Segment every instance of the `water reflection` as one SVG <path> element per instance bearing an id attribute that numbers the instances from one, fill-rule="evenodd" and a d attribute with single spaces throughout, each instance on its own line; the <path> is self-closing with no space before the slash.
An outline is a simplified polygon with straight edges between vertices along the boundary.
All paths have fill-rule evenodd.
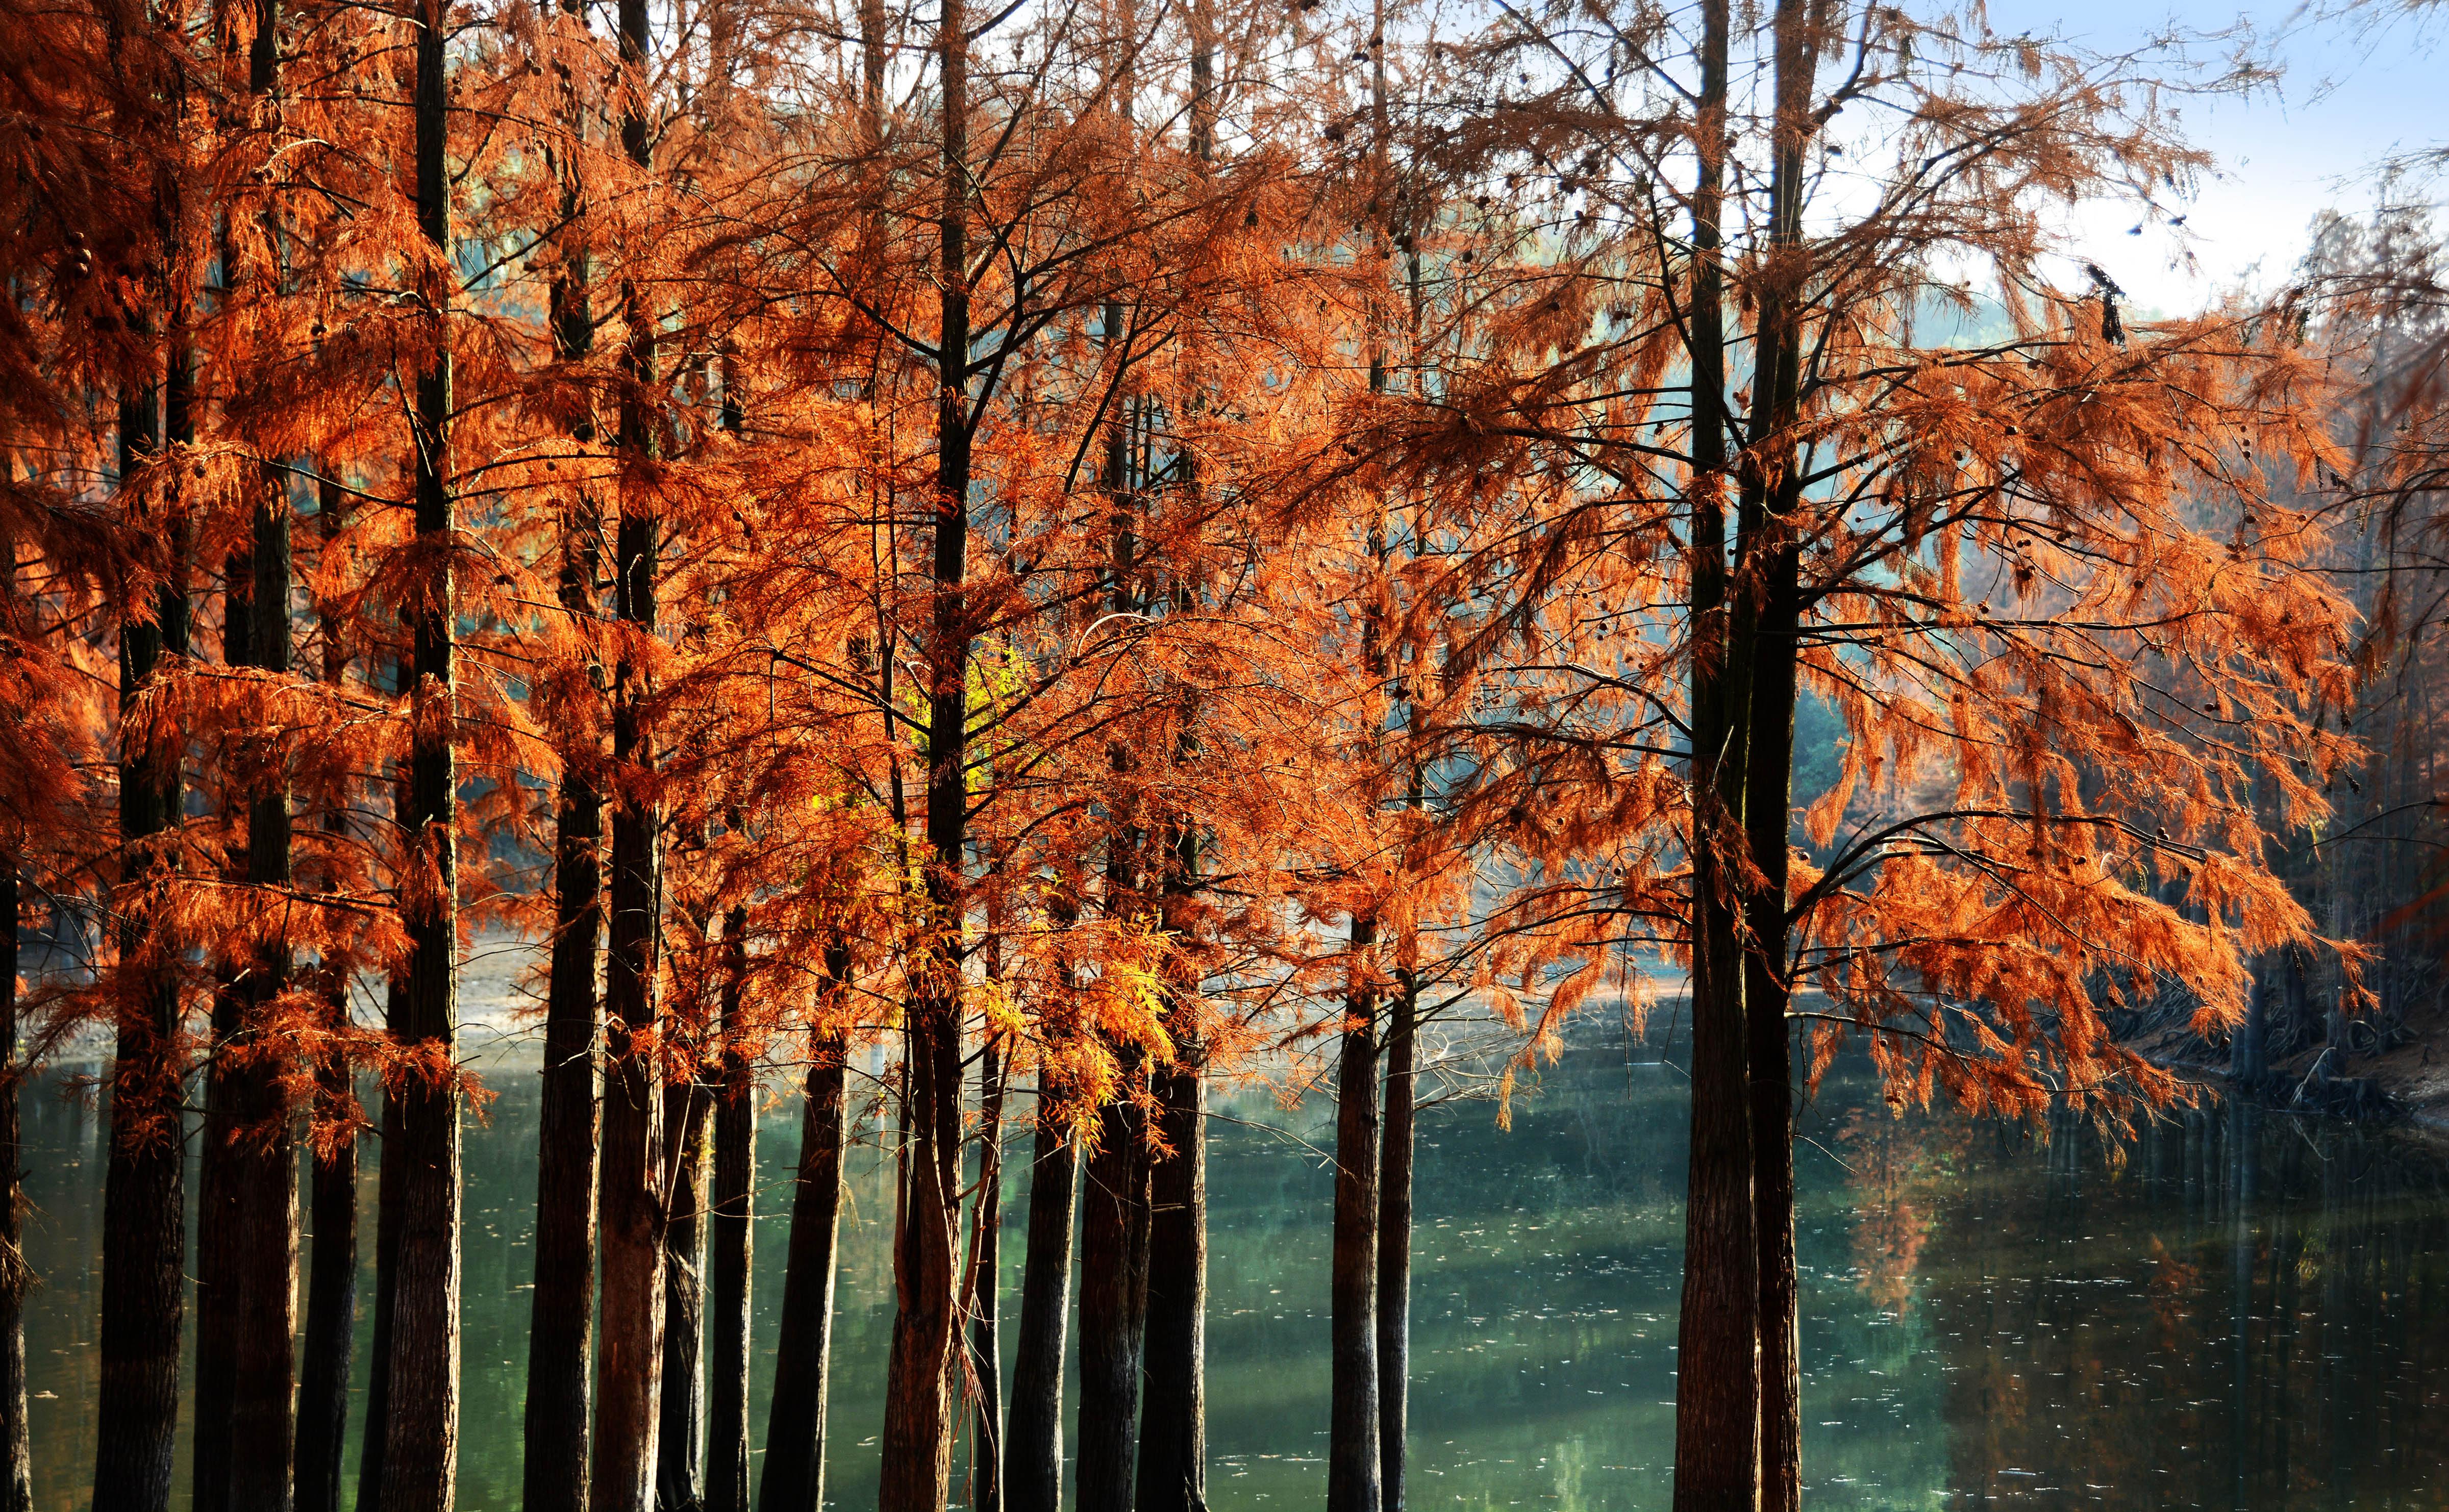
<path id="1" fill-rule="evenodd" d="M 1996 1149 L 1971 1162 L 1945 1239 L 1920 1285 L 1950 1337 L 1948 1397 L 1954 1486 L 1966 1493 L 2037 1502 L 2243 1508 L 2441 1505 L 2449 1441 L 2438 1416 L 2449 1394 L 2449 1197 L 2438 1152 L 2397 1137 L 2365 1135 L 2231 1105 L 2150 1129 L 2118 1169 L 2077 1130 L 2064 1131 L 2048 1158 Z"/>
<path id="2" fill-rule="evenodd" d="M 2439 1156 L 2412 1142 L 2226 1109 L 2152 1131 L 2118 1164 L 2072 1124 L 2044 1144 L 2011 1129 L 1887 1113 L 1863 1075 L 1840 1070 L 1808 1113 L 1800 1158 L 1807 1495 L 1817 1507 L 1925 1507 L 1999 1500 L 2089 1507 L 2441 1506 L 2449 1445 L 2449 1195 Z M 1497 1132 L 1485 1104 L 1447 1104 L 1424 1117 L 1419 1168 L 1413 1496 L 1417 1508 L 1642 1508 L 1667 1505 L 1684 1166 L 1684 1080 L 1616 1043 L 1572 1049 Z M 1212 1152 L 1211 1491 L 1218 1512 L 1261 1512 L 1321 1500 L 1326 1413 L 1327 1110 L 1284 1111 L 1259 1090 L 1221 1101 Z M 52 1080 L 27 1094 L 30 1258 L 44 1279 L 29 1314 L 37 1494 L 46 1507 L 83 1507 L 90 1473 L 102 1121 Z M 509 1053 L 485 1072 L 501 1096 L 470 1132 L 462 1507 L 516 1505 L 536 1102 L 532 1062 Z M 872 1504 L 889 1310 L 888 1185 L 873 1147 L 855 1162 L 845 1227 L 828 1498 L 844 1508 Z M 757 1349 L 770 1355 L 783 1254 L 783 1180 L 796 1158 L 797 1108 L 778 1102 L 762 1124 Z M 1007 1243 L 1005 1286 L 1017 1288 L 1020 1246 Z M 751 1421 L 764 1421 L 762 1371 Z"/>

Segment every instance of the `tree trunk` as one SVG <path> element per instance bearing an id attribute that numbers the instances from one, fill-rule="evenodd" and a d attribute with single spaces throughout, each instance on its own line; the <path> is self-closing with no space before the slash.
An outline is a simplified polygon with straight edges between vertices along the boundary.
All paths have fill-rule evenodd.
<path id="1" fill-rule="evenodd" d="M 1051 1094 L 1041 1067 L 1018 1337 L 1002 1464 L 1004 1512 L 1061 1512 L 1063 1445 L 1062 1419 L 1067 1326 L 1070 1304 L 1077 1169 L 1074 1140 L 1051 1114 L 1059 1100 Z"/>
<path id="2" fill-rule="evenodd" d="M 1753 944 L 1745 958 L 1745 1009 L 1758 1272 L 1761 1488 L 1762 1512 L 1798 1512 L 1801 1503 L 1799 1304 L 1795 1243 L 1792 1060 L 1787 1017 L 1791 989 L 1785 911 L 1789 852 L 1784 826 L 1790 809 L 1796 637 L 1794 554 L 1789 546 L 1774 553 L 1753 686 L 1750 788 L 1746 800 L 1753 853 L 1765 879 L 1747 909 Z"/>
<path id="3" fill-rule="evenodd" d="M 459 1384 L 461 1139 L 456 1065 L 456 810 L 453 573 L 448 558 L 455 525 L 451 486 L 452 363 L 445 310 L 449 290 L 429 290 L 436 350 L 415 382 L 415 522 L 420 548 L 431 556 L 409 602 L 416 677 L 410 760 L 409 870 L 403 904 L 410 960 L 403 1023 L 393 1027 L 397 1048 L 425 1058 L 421 1073 L 402 1080 L 394 1101 L 397 1143 L 385 1142 L 384 1176 L 399 1162 L 397 1246 L 389 1346 L 389 1388 L 379 1512 L 448 1512 L 455 1494 Z M 446 9 L 442 0 L 422 0 L 415 55 L 416 182 L 420 229 L 445 264 L 452 255 L 447 163 Z"/>
<path id="4" fill-rule="evenodd" d="M 1382 1501 L 1376 1299 L 1379 1209 L 1380 1128 L 1376 1006 L 1366 994 L 1357 992 L 1342 1037 L 1339 1063 L 1336 1163 L 1331 1269 L 1331 1394 L 1327 1501 L 1328 1512 L 1380 1512 Z M 1375 943 L 1375 921 L 1361 917 L 1353 921 L 1352 939 L 1356 951 Z"/>
<path id="5" fill-rule="evenodd" d="M 943 1505 L 948 1488 L 953 1427 L 950 1398 L 958 1335 L 955 1260 L 957 1229 L 960 1060 L 958 1002 L 952 963 L 937 961 L 911 1001 L 907 1046 L 907 1106 L 896 1245 L 897 1311 L 888 1371 L 880 1512 L 933 1512 Z"/>
<path id="6" fill-rule="evenodd" d="M 184 1239 L 179 996 L 174 963 L 154 931 L 168 863 L 152 852 L 154 837 L 177 825 L 182 806 L 181 754 L 177 741 L 145 742 L 124 737 L 120 763 L 121 830 L 125 850 L 118 898 L 120 973 L 104 1205 L 94 1512 L 164 1512 L 169 1502 L 178 1402 Z M 165 655 L 183 656 L 189 647 L 183 562 L 174 560 L 149 622 L 125 622 L 121 627 L 120 694 L 124 718 Z M 157 447 L 156 392 L 146 384 L 122 397 L 118 461 L 123 478 L 148 459 Z M 159 532 L 164 522 L 133 521 Z"/>
<path id="7" fill-rule="evenodd" d="M 2250 978 L 2246 1014 L 2230 1036 L 2229 1074 L 2243 1091 L 2250 1093 L 2267 1071 L 2266 1040 L 2271 957 L 2257 958 Z"/>
<path id="8" fill-rule="evenodd" d="M 550 964 L 538 1150 L 536 1229 L 524 1436 L 523 1504 L 530 1512 L 588 1512 L 590 1341 L 596 1260 L 598 1107 L 596 956 L 602 919 L 600 859 L 602 800 L 591 777 L 566 768 L 558 803 L 555 872 L 556 925 Z"/>
<path id="9" fill-rule="evenodd" d="M 351 1125 L 344 1139 L 318 1139 L 312 1164 L 310 1209 L 312 1239 L 305 1330 L 300 1364 L 294 1492 L 296 1512 L 340 1512 L 342 1465 L 357 1292 L 357 1108 L 346 1056 L 337 1051 L 318 1059 L 315 1120 L 324 1131 L 343 1122 Z M 329 1029 L 345 1028 L 345 983 L 331 986 L 324 1004 Z"/>
<path id="10" fill-rule="evenodd" d="M 652 888 L 623 877 L 646 870 L 645 823 L 616 818 L 607 1075 L 601 1125 L 602 1330 L 590 1494 L 592 1512 L 646 1512 L 654 1505 L 665 1325 L 662 1079 L 647 1051 L 632 1042 L 650 1014 L 646 930 L 623 916 L 643 916 L 651 909 Z"/>
<path id="11" fill-rule="evenodd" d="M 0 960 L 0 1512 L 31 1512 L 32 1501 L 23 1304 L 31 1280 L 23 1251 L 20 1101 L 23 1091 L 19 1055 L 17 985 L 24 815 L 0 821 L 0 936 L 7 952 Z M 0 526 L 0 631 L 22 640 L 29 627 L 20 622 L 16 589 L 16 543 L 12 532 Z"/>
<path id="12" fill-rule="evenodd" d="M 225 1486 L 228 1506 L 286 1512 L 293 1506 L 296 1423 L 293 1387 L 299 1239 L 295 1113 L 283 1089 L 292 1051 L 275 1036 L 273 1014 L 290 978 L 294 960 L 286 938 L 267 940 L 248 966 L 240 995 L 243 1042 L 232 1065 L 231 1101 L 241 1140 L 229 1154 L 236 1210 L 232 1357 L 235 1368 Z M 293 538 L 288 469 L 267 461 L 260 469 L 249 554 L 247 663 L 285 682 L 293 669 Z M 291 797 L 286 768 L 278 768 L 248 794 L 245 881 L 251 889 L 278 895 L 293 886 Z M 280 0 L 255 0 L 248 90 L 259 102 L 271 98 L 277 80 Z M 229 608 L 235 620 L 240 584 L 231 582 Z"/>
<path id="13" fill-rule="evenodd" d="M 601 740 L 592 724 L 565 750 L 555 817 L 555 924 L 550 962 L 538 1146 L 537 1203 L 524 1431 L 523 1506 L 526 1512 L 588 1512 L 590 1349 L 596 1269 L 599 1096 L 597 969 L 603 925 Z M 564 528 L 558 597 L 565 615 L 583 634 L 594 630 L 598 612 L 599 518 L 593 501 L 580 491 Z M 550 296 L 555 355 L 576 363 L 593 349 L 588 251 L 582 239 L 566 250 Z M 586 205 L 572 166 L 564 165 L 563 213 L 575 226 Z M 573 105 L 569 130 L 582 130 L 586 114 Z M 577 440 L 593 440 L 592 423 L 580 424 Z"/>
<path id="14" fill-rule="evenodd" d="M 829 1370 L 844 1145 L 845 1039 L 838 1032 L 812 1032 L 797 1180 L 795 1186 L 764 1464 L 759 1489 L 759 1512 L 821 1512 Z M 848 952 L 838 947 L 829 952 L 828 980 L 839 992 L 848 977 Z"/>
<path id="15" fill-rule="evenodd" d="M 233 1109 L 238 1077 L 231 1062 L 239 1052 L 241 1014 L 237 962 L 216 963 L 208 1043 L 202 1068 L 202 1112 L 199 1133 L 194 1256 L 195 1327 L 192 1394 L 191 1507 L 200 1512 L 229 1512 L 229 1465 L 234 1447 L 232 1413 L 237 1386 L 237 1332 L 240 1220 Z M 226 636 L 224 657 L 244 656 L 242 636 Z M 227 613 L 241 614 L 244 601 L 236 601 Z M 243 872 L 226 879 L 238 884 Z"/>
<path id="16" fill-rule="evenodd" d="M 709 1216 L 711 1231 L 710 1354 L 705 1507 L 708 1512 L 748 1512 L 751 1495 L 748 1407 L 757 1109 L 754 1066 L 744 1049 L 745 912 L 734 907 L 725 918 L 725 977 L 722 1005 L 722 1071 L 715 1114 L 713 1177 Z"/>
<path id="17" fill-rule="evenodd" d="M 667 1102 L 666 1149 L 674 1152 L 674 1170 L 665 1188 L 670 1194 L 665 1263 L 665 1314 L 657 1481 L 660 1512 L 696 1512 L 704 1498 L 704 1440 L 705 1395 L 702 1363 L 704 1330 L 705 1209 L 712 1151 L 708 1134 L 715 1089 L 695 1076 L 678 1091 L 679 1101 Z"/>
<path id="18" fill-rule="evenodd" d="M 1771 179 L 1770 258 L 1762 286 L 1755 360 L 1765 379 L 1751 422 L 1751 469 L 1745 480 L 1744 537 L 1760 588 L 1751 602 L 1750 679 L 1740 748 L 1745 753 L 1744 810 L 1747 847 L 1761 880 L 1746 889 L 1744 983 L 1757 1276 L 1757 1323 L 1760 1380 L 1760 1502 L 1764 1512 L 1800 1512 L 1799 1290 L 1795 1265 L 1792 1062 L 1787 1016 L 1792 995 L 1787 903 L 1794 728 L 1802 600 L 1800 546 L 1790 520 L 1803 500 L 1791 431 L 1801 408 L 1801 297 L 1807 260 L 1800 221 L 1816 58 L 1803 0 L 1779 0 L 1774 24 L 1777 124 Z"/>
<path id="19" fill-rule="evenodd" d="M 968 669 L 973 638 L 965 584 L 972 469 L 968 366 L 971 345 L 967 220 L 967 19 L 963 0 L 942 0 L 937 37 L 942 124 L 935 494 L 932 570 L 935 592 L 929 636 L 925 905 L 930 943 L 916 963 L 906 1012 L 907 1139 L 901 1152 L 895 1255 L 897 1308 L 889 1360 L 878 1505 L 881 1512 L 935 1512 L 945 1504 L 954 1425 L 949 1400 L 958 1332 L 956 1284 L 962 1034 L 959 940 L 966 903 Z"/>
<path id="20" fill-rule="evenodd" d="M 655 770 L 653 739 L 642 723 L 643 672 L 624 654 L 614 674 L 612 756 L 622 793 L 613 813 L 607 971 L 607 1068 L 601 1128 L 600 1203 L 602 1267 L 601 1337 L 590 1512 L 649 1512 L 656 1495 L 665 1318 L 665 1198 L 662 1074 L 647 1049 L 658 1022 L 660 804 L 639 791 Z M 652 460 L 655 431 L 648 397 L 656 380 L 655 325 L 643 286 L 625 278 L 621 295 L 629 334 L 624 355 L 619 443 L 625 461 L 615 563 L 615 616 L 634 634 L 652 634 L 656 622 L 660 523 L 637 471 Z M 645 111 L 649 34 L 646 0 L 620 0 L 624 150 L 640 169 L 651 167 L 649 126 Z"/>
<path id="21" fill-rule="evenodd" d="M 357 1508 L 379 1507 L 389 1434 L 373 1426 L 389 1422 L 392 1325 L 395 1305 L 402 1208 L 401 1177 L 406 1166 L 391 1154 L 404 1145 L 398 1098 L 387 1088 L 381 1101 L 377 1151 L 375 1287 L 367 1395 L 361 1447 Z M 405 973 L 395 973 L 387 985 L 385 1021 L 386 1031 L 396 1033 L 407 1021 Z M 396 813 L 404 824 L 409 807 L 403 784 L 397 784 Z M 398 674 L 405 680 L 405 662 Z"/>
<path id="22" fill-rule="evenodd" d="M 1405 1503 L 1408 1423 L 1409 1324 L 1416 1086 L 1415 1072 L 1417 988 L 1407 971 L 1392 1003 L 1386 1041 L 1377 1287 L 1378 1365 L 1381 1504 L 1385 1512 L 1400 1512 Z"/>
<path id="23" fill-rule="evenodd" d="M 1726 461 L 1721 245 L 1728 9 L 1726 0 L 1704 0 L 1701 84 L 1694 131 L 1699 162 L 1693 204 L 1694 250 L 1687 346 L 1691 364 L 1690 558 L 1691 641 L 1692 1070 L 1686 1246 L 1678 1349 L 1675 1512 L 1748 1512 L 1759 1503 L 1758 1247 L 1754 1222 L 1749 1103 L 1736 878 L 1728 853 L 1743 843 L 1743 753 L 1735 746 L 1748 692 L 1744 647 L 1729 623 L 1723 488 Z"/>
<path id="24" fill-rule="evenodd" d="M 1098 1141 L 1088 1161 L 1080 1247 L 1080 1393 L 1077 1464 L 1077 1512 L 1130 1512 L 1133 1498 L 1139 1404 L 1147 1300 L 1148 1194 L 1149 1164 L 1141 1116 L 1130 1090 L 1141 1075 L 1136 1051 L 1126 1050 L 1124 1079 L 1115 1098 L 1100 1111 Z"/>
<path id="25" fill-rule="evenodd" d="M 239 985 L 248 964 L 227 953 L 216 952 L 207 1044 L 202 1060 L 202 1113 L 199 1140 L 194 1253 L 195 1337 L 192 1399 L 191 1505 L 195 1512 L 229 1512 L 229 1473 L 235 1444 L 233 1414 L 238 1386 L 239 1279 L 241 1217 L 234 1104 L 241 1101 L 242 993 Z M 225 558 L 223 576 L 222 659 L 226 667 L 252 665 L 253 568 L 247 555 L 234 552 Z M 234 888 L 245 885 L 247 867 L 242 853 L 232 857 L 223 879 Z M 228 794 L 233 812 L 244 801 L 234 790 Z"/>
<path id="26" fill-rule="evenodd" d="M 1162 1140 L 1171 1152 L 1153 1165 L 1150 1176 L 1145 1386 L 1136 1512 L 1205 1512 L 1205 1319 L 1207 1264 L 1204 1075 L 1186 1045 L 1186 1058 L 1158 1070 L 1153 1079 Z"/>
<path id="27" fill-rule="evenodd" d="M 228 1153 L 236 1222 L 233 1289 L 233 1386 L 226 1492 L 230 1507 L 285 1512 L 292 1506 L 295 1426 L 293 1386 L 299 1241 L 296 1122 L 282 1087 L 291 1052 L 275 1035 L 273 1013 L 289 982 L 293 957 L 285 941 L 274 940 L 252 961 L 241 989 L 241 1041 L 228 1069 L 236 1142 Z M 284 679 L 293 669 L 291 624 L 292 535 L 286 472 L 268 471 L 253 522 L 250 653 L 253 666 Z M 285 892 L 293 883 L 290 794 L 285 773 L 276 773 L 250 797 L 246 879 L 254 889 Z"/>
<path id="28" fill-rule="evenodd" d="M 318 1132 L 312 1160 L 309 1219 L 313 1232 L 304 1335 L 300 1362 L 293 1501 L 298 1512 L 338 1512 L 357 1295 L 358 1108 L 350 1059 L 337 1038 L 349 1027 L 348 981 L 328 970 L 319 984 L 324 1030 L 336 1039 L 315 1061 L 314 1125 Z M 342 492 L 337 482 L 326 480 L 319 488 L 318 526 L 327 552 L 341 529 Z M 322 679 L 335 688 L 344 680 L 348 659 L 335 617 L 322 615 L 325 648 Z M 322 828 L 336 845 L 347 834 L 346 804 L 335 803 L 323 815 Z M 347 1137 L 336 1139 L 330 1131 L 343 1126 Z"/>
<path id="29" fill-rule="evenodd" d="M 997 1303 L 1000 1278 L 1001 1136 L 1006 1072 L 997 1042 L 991 1039 L 981 1051 L 979 1170 L 974 1201 L 970 1294 L 972 1298 L 969 1368 L 974 1382 L 971 1470 L 973 1506 L 976 1512 L 1000 1512 L 1000 1439 L 1003 1429 Z"/>

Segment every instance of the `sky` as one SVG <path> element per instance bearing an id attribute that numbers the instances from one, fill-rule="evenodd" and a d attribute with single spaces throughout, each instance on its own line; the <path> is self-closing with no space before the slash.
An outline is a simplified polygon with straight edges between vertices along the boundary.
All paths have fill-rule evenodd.
<path id="1" fill-rule="evenodd" d="M 1987 18 L 1997 35 L 2056 34 L 2105 53 L 2131 48 L 2166 24 L 2207 32 L 2243 21 L 2269 39 L 2283 72 L 2275 87 L 2248 100 L 2196 101 L 2183 105 L 2187 135 L 2218 158 L 2217 173 L 2201 185 L 2180 232 L 2158 223 L 2129 236 L 2138 218 L 2130 204 L 2091 206 L 2080 216 L 2081 245 L 2127 290 L 2135 307 L 2174 315 L 2199 309 L 2231 287 L 2273 291 L 2285 284 L 2316 214 L 2326 207 L 2363 216 L 2376 204 L 2376 165 L 2390 155 L 2449 145 L 2449 14 L 2411 15 L 2390 2 L 2353 21 L 2315 21 L 2291 0 L 2235 9 L 2213 1 L 1989 0 Z M 2436 201 L 2449 192 L 2446 181 L 2400 191 Z"/>

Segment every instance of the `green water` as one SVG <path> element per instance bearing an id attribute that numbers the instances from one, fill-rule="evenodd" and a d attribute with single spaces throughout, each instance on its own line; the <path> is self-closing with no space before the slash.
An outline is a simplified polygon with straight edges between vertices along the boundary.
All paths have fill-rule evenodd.
<path id="1" fill-rule="evenodd" d="M 1807 1114 L 1801 1156 L 1806 1499 L 1812 1506 L 1929 1508 L 2002 1502 L 2074 1507 L 2443 1507 L 2449 1501 L 2449 1182 L 2440 1158 L 2413 1141 L 2223 1110 L 2144 1140 L 2120 1166 L 2074 1130 L 2046 1145 L 1990 1126 L 1887 1115 L 1860 1076 L 1839 1073 Z M 1601 1038 L 1573 1049 L 1515 1104 L 1509 1133 L 1487 1103 L 1452 1102 L 1423 1115 L 1418 1176 L 1411 1500 L 1415 1508 L 1664 1508 L 1668 1503 L 1685 1139 L 1683 1079 Z M 1327 1363 L 1328 1109 L 1321 1099 L 1288 1110 L 1263 1090 L 1221 1098 L 1211 1134 L 1210 1502 L 1222 1512 L 1316 1504 L 1323 1499 Z M 460 1505 L 472 1511 L 516 1506 L 537 1104 L 532 1055 L 511 1047 L 483 1063 L 497 1099 L 469 1132 Z M 102 1120 L 51 1077 L 25 1094 L 29 1259 L 41 1277 L 28 1318 L 38 1504 L 83 1507 L 90 1476 Z M 870 1128 L 850 1177 L 833 1387 L 829 1500 L 847 1509 L 872 1504 L 890 1304 L 885 1174 Z M 772 1349 L 798 1123 L 796 1102 L 778 1099 L 763 1117 L 756 1277 L 758 1349 Z M 1007 1208 L 1004 1314 L 1015 1309 L 1026 1189 Z M 761 1441 L 767 1379 L 760 1372 L 751 1409 Z"/>

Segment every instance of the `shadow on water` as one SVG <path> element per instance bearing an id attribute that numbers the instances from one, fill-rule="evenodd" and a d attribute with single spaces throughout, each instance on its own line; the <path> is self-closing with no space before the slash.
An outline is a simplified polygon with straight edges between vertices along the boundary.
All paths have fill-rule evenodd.
<path id="1" fill-rule="evenodd" d="M 2113 1163 L 2093 1136 L 2063 1120 L 2045 1142 L 2003 1127 L 1885 1110 L 1864 1069 L 1840 1066 L 1807 1113 L 1800 1159 L 1807 1496 L 1814 1506 L 1925 1508 L 2001 1501 L 2068 1508 L 2441 1506 L 2449 1487 L 2449 1161 L 2418 1142 L 2243 1109 L 2212 1109 L 2157 1128 Z M 1665 1508 L 1668 1499 L 1685 1144 L 1681 1073 L 1593 1037 L 1544 1072 L 1500 1133 L 1488 1104 L 1450 1103 L 1423 1117 L 1417 1197 L 1413 1497 L 1417 1508 Z M 1212 1143 L 1211 1503 L 1223 1512 L 1316 1504 L 1324 1487 L 1329 1110 L 1321 1101 L 1287 1111 L 1255 1089 L 1220 1098 Z M 537 1100 L 532 1051 L 511 1046 L 479 1068 L 500 1096 L 469 1132 L 461 1507 L 480 1512 L 517 1504 Z M 43 1506 L 83 1507 L 90 1476 L 102 1120 L 52 1077 L 26 1092 L 30 1259 L 43 1279 L 29 1312 L 36 1486 Z M 853 1170 L 844 1235 L 828 1491 L 839 1507 L 872 1505 L 890 1301 L 886 1175 L 873 1127 Z M 796 1105 L 776 1101 L 762 1123 L 754 1422 L 762 1437 L 798 1125 Z M 1018 1288 L 1020 1245 L 1007 1243 L 1004 1287 Z"/>

